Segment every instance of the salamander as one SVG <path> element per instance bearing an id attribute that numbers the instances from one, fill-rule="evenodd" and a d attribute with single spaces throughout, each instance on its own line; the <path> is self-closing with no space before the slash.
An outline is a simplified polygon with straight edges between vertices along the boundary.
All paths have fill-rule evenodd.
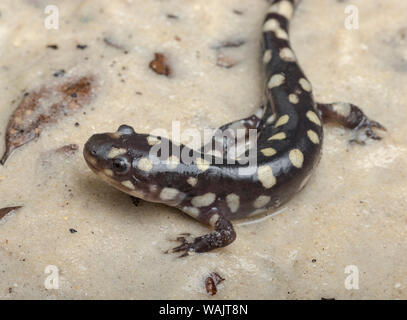
<path id="1" fill-rule="evenodd" d="M 227 124 L 218 129 L 221 135 L 214 135 L 211 141 L 199 150 L 194 150 L 163 137 L 137 133 L 131 126 L 121 125 L 116 132 L 97 134 L 91 136 L 84 146 L 84 157 L 89 167 L 101 178 L 118 189 L 132 196 L 148 201 L 161 203 L 178 208 L 193 218 L 213 228 L 213 232 L 191 239 L 185 235 L 178 236 L 179 246 L 167 251 L 171 253 L 178 252 L 183 256 L 204 252 L 229 245 L 235 240 L 236 234 L 231 220 L 252 216 L 264 211 L 275 209 L 288 201 L 305 186 L 319 161 L 323 139 L 323 121 L 334 121 L 354 131 L 356 142 L 362 143 L 367 139 L 380 139 L 373 128 L 386 130 L 381 124 L 368 118 L 361 109 L 351 103 L 316 103 L 313 98 L 311 83 L 304 74 L 290 45 L 288 33 L 289 24 L 299 0 L 275 0 L 270 3 L 262 28 L 264 43 L 262 63 L 265 71 L 265 103 L 251 116 Z M 234 158 L 227 155 L 234 145 L 240 143 L 244 148 L 240 155 Z M 255 135 L 254 143 L 248 143 L 247 137 L 254 129 Z M 239 130 L 243 130 L 243 139 L 238 139 L 234 134 Z"/>

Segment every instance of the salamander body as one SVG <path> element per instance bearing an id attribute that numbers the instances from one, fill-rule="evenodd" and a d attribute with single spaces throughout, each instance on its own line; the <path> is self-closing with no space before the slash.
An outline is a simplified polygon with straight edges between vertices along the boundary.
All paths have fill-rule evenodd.
<path id="1" fill-rule="evenodd" d="M 184 237 L 177 238 L 183 243 L 169 252 L 183 252 L 182 256 L 195 252 L 204 252 L 230 244 L 236 237 L 231 220 L 251 216 L 267 210 L 275 209 L 288 201 L 305 186 L 319 161 L 323 139 L 322 120 L 334 120 L 364 136 L 376 139 L 380 138 L 372 131 L 373 127 L 384 129 L 381 125 L 368 119 L 358 107 L 347 103 L 319 104 L 314 102 L 311 85 L 298 64 L 294 53 L 290 46 L 288 35 L 289 22 L 293 15 L 297 0 L 273 0 L 267 14 L 262 29 L 264 41 L 263 60 L 265 75 L 265 104 L 253 115 L 222 126 L 212 140 L 200 150 L 193 150 L 183 145 L 177 145 L 166 138 L 136 133 L 129 125 L 123 125 L 114 133 L 94 134 L 85 145 L 84 156 L 89 167 L 104 180 L 115 187 L 135 197 L 176 207 L 199 221 L 212 226 L 216 231 L 189 241 Z M 249 144 L 248 137 L 254 129 L 256 140 Z M 235 138 L 238 130 L 243 131 L 243 140 Z M 242 153 L 230 152 L 236 150 L 239 145 L 243 146 Z"/>

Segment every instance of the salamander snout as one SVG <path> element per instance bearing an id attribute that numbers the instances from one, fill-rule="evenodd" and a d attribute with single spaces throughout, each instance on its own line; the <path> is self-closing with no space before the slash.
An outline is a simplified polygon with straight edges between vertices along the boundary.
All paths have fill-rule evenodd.
<path id="1" fill-rule="evenodd" d="M 111 139 L 108 139 L 107 134 L 95 134 L 90 137 L 86 143 L 84 147 L 84 154 L 86 161 L 90 157 L 98 159 L 102 159 L 105 158 L 112 146 L 112 141 L 108 141 Z"/>
<path id="2" fill-rule="evenodd" d="M 116 133 L 103 133 L 101 134 L 95 134 L 91 136 L 84 146 L 83 155 L 88 165 L 93 171 L 98 172 L 108 169 L 114 172 L 123 174 L 126 170 L 122 169 L 126 164 L 126 169 L 130 168 L 131 159 L 126 156 L 127 152 L 127 148 L 120 136 Z"/>
<path id="3" fill-rule="evenodd" d="M 150 187 L 145 176 L 146 172 L 141 170 L 148 168 L 149 162 L 143 162 L 138 166 L 138 160 L 146 156 L 150 147 L 145 135 L 138 134 L 129 126 L 123 125 L 115 132 L 96 134 L 92 135 L 84 145 L 83 154 L 87 164 L 93 172 L 97 174 L 101 179 L 118 189 L 131 195 L 140 198 L 145 198 L 148 193 L 145 189 Z"/>
<path id="4" fill-rule="evenodd" d="M 87 161 L 92 158 L 98 161 L 105 161 L 110 160 L 120 153 L 125 153 L 128 146 L 126 144 L 126 138 L 134 134 L 135 132 L 133 128 L 129 126 L 125 125 L 121 125 L 116 132 L 112 133 L 108 133 L 96 134 L 92 135 L 86 143 L 84 147 L 84 156 Z"/>

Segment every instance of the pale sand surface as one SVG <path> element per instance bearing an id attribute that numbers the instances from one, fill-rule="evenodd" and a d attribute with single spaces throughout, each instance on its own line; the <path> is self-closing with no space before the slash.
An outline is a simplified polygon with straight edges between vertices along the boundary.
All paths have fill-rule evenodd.
<path id="1" fill-rule="evenodd" d="M 128 196 L 103 183 L 87 167 L 80 151 L 90 134 L 113 130 L 125 122 L 140 132 L 149 132 L 157 128 L 171 129 L 172 120 L 180 120 L 182 129 L 213 127 L 250 115 L 261 102 L 263 85 L 260 64 L 261 25 L 267 5 L 263 0 L 187 0 L 147 1 L 143 0 L 53 1 L 60 9 L 60 30 L 45 30 L 44 25 L 44 8 L 50 1 L 2 0 L 0 4 L 0 151 L 4 148 L 5 127 L 12 111 L 16 108 L 24 90 L 30 91 L 56 81 L 52 74 L 61 68 L 66 71 L 65 78 L 93 74 L 97 80 L 98 86 L 92 103 L 76 114 L 43 131 L 41 137 L 16 151 L 0 171 L 0 207 L 23 205 L 22 209 L 0 220 L 0 298 L 48 298 L 208 299 L 203 284 L 206 275 L 214 270 L 226 279 L 215 298 L 224 299 L 316 299 L 407 298 L 407 166 L 407 1 L 393 0 L 353 1 L 360 10 L 360 30 L 347 31 L 344 27 L 346 1 L 305 0 L 298 10 L 291 29 L 293 47 L 304 70 L 313 84 L 316 99 L 320 101 L 347 100 L 359 105 L 373 118 L 384 124 L 389 130 L 382 142 L 370 142 L 365 146 L 352 146 L 347 143 L 350 135 L 341 128 L 326 126 L 322 160 L 306 188 L 284 207 L 280 214 L 254 223 L 236 222 L 237 240 L 225 249 L 181 259 L 162 253 L 176 243 L 168 241 L 183 232 L 199 234 L 209 231 L 206 227 L 170 207 L 144 202 L 135 208 Z M 223 41 L 240 39 L 246 42 L 239 48 L 225 50 L 223 54 L 239 61 L 233 68 L 227 69 L 216 66 L 217 53 L 212 47 Z M 148 66 L 155 52 L 164 52 L 174 73 L 170 78 L 153 73 Z M 56 265 L 60 271 L 60 290 L 46 290 L 44 285 L 46 265 Z M 347 290 L 344 285 L 348 264 L 359 268 L 359 290 Z M 56 155 L 53 150 L 74 142 L 81 148 L 72 156 Z M 108 38 L 129 52 L 104 45 L 103 38 Z M 46 45 L 56 43 L 59 50 L 46 49 Z M 76 44 L 88 44 L 86 50 L 77 50 Z M 177 15 L 179 19 L 168 19 L 167 14 Z"/>

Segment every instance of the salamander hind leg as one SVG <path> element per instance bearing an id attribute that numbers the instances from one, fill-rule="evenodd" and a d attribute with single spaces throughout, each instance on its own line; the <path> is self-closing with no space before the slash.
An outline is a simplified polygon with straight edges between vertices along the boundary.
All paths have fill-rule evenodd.
<path id="1" fill-rule="evenodd" d="M 214 232 L 188 240 L 189 234 L 181 234 L 176 240 L 181 242 L 181 245 L 167 251 L 166 253 L 176 253 L 181 252 L 180 258 L 188 256 L 194 253 L 201 253 L 206 252 L 229 245 L 237 238 L 232 223 L 221 215 L 216 209 L 211 209 L 207 217 L 210 217 L 208 222 L 215 230 Z"/>
<path id="2" fill-rule="evenodd" d="M 333 121 L 340 124 L 349 129 L 353 129 L 354 135 L 350 142 L 355 142 L 364 145 L 367 139 L 379 140 L 383 138 L 377 135 L 373 129 L 377 129 L 386 131 L 386 128 L 378 122 L 368 118 L 360 108 L 350 103 L 338 102 L 329 104 L 317 103 L 317 109 L 319 110 L 324 121 Z"/>

